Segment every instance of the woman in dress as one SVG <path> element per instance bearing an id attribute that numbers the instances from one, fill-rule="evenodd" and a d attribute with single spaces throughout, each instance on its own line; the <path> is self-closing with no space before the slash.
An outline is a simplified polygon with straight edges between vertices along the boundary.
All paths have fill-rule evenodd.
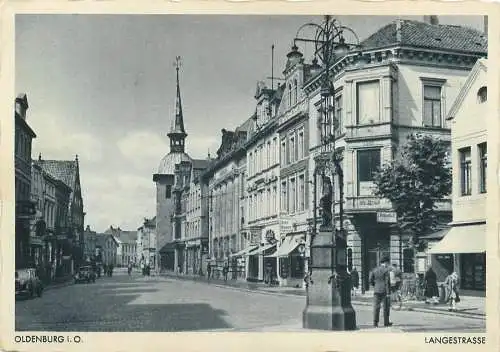
<path id="1" fill-rule="evenodd" d="M 456 306 L 456 302 L 457 304 L 460 300 L 459 293 L 459 283 L 458 276 L 456 272 L 452 272 L 446 279 L 444 284 L 446 289 L 446 302 L 450 304 L 448 311 L 457 311 Z"/>
<path id="2" fill-rule="evenodd" d="M 430 266 L 426 273 L 424 278 L 425 282 L 425 291 L 426 303 L 437 303 L 437 298 L 439 294 L 437 283 L 437 276 L 435 272 L 433 270 Z"/>

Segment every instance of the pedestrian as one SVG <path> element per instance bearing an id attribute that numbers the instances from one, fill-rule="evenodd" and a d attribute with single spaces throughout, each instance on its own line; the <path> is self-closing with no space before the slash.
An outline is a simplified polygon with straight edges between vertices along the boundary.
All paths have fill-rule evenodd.
<path id="1" fill-rule="evenodd" d="M 392 325 L 390 321 L 390 288 L 389 261 L 389 257 L 383 257 L 380 265 L 371 272 L 369 280 L 374 289 L 373 316 L 373 321 L 374 327 L 378 327 L 381 304 L 383 304 L 383 312 L 384 326 L 388 327 Z"/>
<path id="2" fill-rule="evenodd" d="M 391 268 L 390 269 L 390 275 L 391 303 L 396 302 L 398 303 L 398 308 L 401 309 L 402 307 L 402 301 L 401 288 L 403 280 L 402 275 L 402 271 L 399 269 L 397 264 L 393 263 Z"/>
<path id="3" fill-rule="evenodd" d="M 113 264 L 110 264 L 109 267 L 109 276 L 112 277 L 113 271 Z"/>
<path id="4" fill-rule="evenodd" d="M 108 275 L 108 268 L 107 264 L 103 264 L 103 275 L 106 276 Z"/>
<path id="5" fill-rule="evenodd" d="M 223 271 L 224 281 L 227 282 L 228 276 L 229 268 L 227 263 L 226 262 L 223 268 Z"/>
<path id="6" fill-rule="evenodd" d="M 437 304 L 438 302 L 437 297 L 439 296 L 439 292 L 437 284 L 437 276 L 436 274 L 433 270 L 431 266 L 430 265 L 424 277 L 425 288 L 425 292 L 424 295 L 426 299 L 425 301 L 427 305 L 428 304 L 432 303 Z"/>
<path id="7" fill-rule="evenodd" d="M 352 295 L 356 297 L 356 293 L 359 286 L 359 274 L 356 268 L 357 267 L 353 267 L 350 274 L 351 275 L 352 289 Z"/>
<path id="8" fill-rule="evenodd" d="M 446 293 L 446 303 L 450 304 L 448 311 L 457 311 L 456 304 L 456 303 L 460 302 L 459 291 L 459 283 L 458 276 L 456 272 L 452 272 L 445 280 L 444 285 L 445 285 Z"/>
<path id="9" fill-rule="evenodd" d="M 133 263 L 129 262 L 128 267 L 128 274 L 130 277 L 132 270 L 132 264 Z"/>
<path id="10" fill-rule="evenodd" d="M 207 280 L 210 280 L 211 276 L 212 268 L 210 261 L 207 265 Z"/>

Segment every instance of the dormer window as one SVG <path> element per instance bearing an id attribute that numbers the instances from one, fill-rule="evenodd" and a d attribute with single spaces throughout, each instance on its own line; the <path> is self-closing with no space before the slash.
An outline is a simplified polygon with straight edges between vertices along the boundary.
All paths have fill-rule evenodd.
<path id="1" fill-rule="evenodd" d="M 487 101 L 487 88 L 485 85 L 478 90 L 477 96 L 478 102 L 479 104 L 483 103 Z"/>

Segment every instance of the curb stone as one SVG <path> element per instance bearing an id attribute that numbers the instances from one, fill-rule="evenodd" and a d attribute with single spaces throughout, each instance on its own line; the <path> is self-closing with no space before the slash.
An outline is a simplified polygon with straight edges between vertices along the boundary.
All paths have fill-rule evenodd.
<path id="1" fill-rule="evenodd" d="M 482 314 L 474 313 L 450 312 L 442 310 L 437 310 L 425 308 L 414 307 L 402 308 L 403 311 L 412 311 L 417 312 L 432 313 L 440 315 L 455 316 L 464 318 L 468 318 L 478 320 L 486 320 L 486 315 Z M 235 285 L 211 284 L 212 286 L 220 288 L 237 290 L 245 292 L 248 292 L 287 297 L 305 297 L 305 295 L 299 294 L 288 293 L 284 293 L 262 289 L 251 289 L 239 287 Z M 187 281 L 202 283 L 208 282 L 204 280 L 199 280 L 188 277 L 176 276 L 177 275 L 160 274 L 160 276 Z M 369 306 L 373 304 L 369 302 L 359 301 L 354 300 L 352 303 L 356 305 Z"/>

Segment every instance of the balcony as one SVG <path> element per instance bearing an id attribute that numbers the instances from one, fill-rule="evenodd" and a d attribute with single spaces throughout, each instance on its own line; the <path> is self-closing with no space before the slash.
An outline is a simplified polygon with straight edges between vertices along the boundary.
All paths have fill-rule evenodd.
<path id="1" fill-rule="evenodd" d="M 386 122 L 382 123 L 377 123 L 366 125 L 360 125 L 346 126 L 346 133 L 345 138 L 346 140 L 361 139 L 361 140 L 366 139 L 375 139 L 380 137 L 389 136 L 391 135 L 391 123 Z"/>

